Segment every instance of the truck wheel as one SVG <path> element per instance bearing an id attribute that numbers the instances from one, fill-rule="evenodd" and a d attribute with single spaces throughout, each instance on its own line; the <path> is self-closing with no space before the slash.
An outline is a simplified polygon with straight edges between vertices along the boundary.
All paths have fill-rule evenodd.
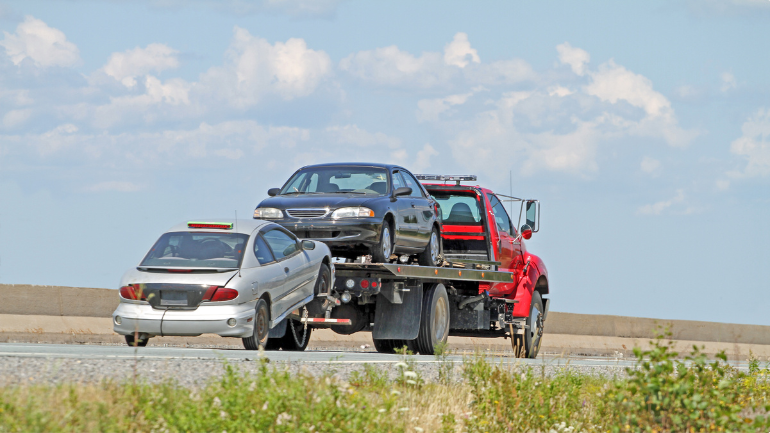
<path id="1" fill-rule="evenodd" d="M 267 304 L 264 299 L 259 299 L 255 309 L 256 310 L 254 324 L 254 329 L 252 335 L 242 339 L 245 349 L 250 350 L 258 350 L 260 347 L 265 348 L 268 340 L 269 328 L 269 312 Z"/>
<path id="2" fill-rule="evenodd" d="M 437 228 L 433 226 L 429 242 L 424 251 L 419 254 L 418 261 L 420 265 L 432 267 L 438 266 L 442 243 L 440 234 Z"/>
<path id="3" fill-rule="evenodd" d="M 527 328 L 523 335 L 518 334 L 513 336 L 512 341 L 512 345 L 515 356 L 519 358 L 536 358 L 541 345 L 543 330 L 543 315 L 544 309 L 541 297 L 539 292 L 533 292 L 531 303 L 530 314 L 526 321 Z"/>
<path id="4" fill-rule="evenodd" d="M 380 339 L 373 339 L 375 349 L 380 353 L 396 353 L 396 350 L 402 348 L 406 345 L 408 350 L 414 350 L 411 346 L 408 341 L 404 340 Z"/>
<path id="5" fill-rule="evenodd" d="M 312 327 L 305 327 L 303 323 L 290 319 L 287 321 L 287 327 L 285 335 L 281 339 L 281 347 L 286 351 L 304 351 L 308 346 L 312 330 Z"/>
<path id="6" fill-rule="evenodd" d="M 392 237 L 390 224 L 388 221 L 384 220 L 382 224 L 379 243 L 372 249 L 372 263 L 386 263 L 389 259 L 393 251 L 393 237 Z"/>
<path id="7" fill-rule="evenodd" d="M 150 339 L 148 337 L 135 339 L 135 335 L 133 334 L 128 334 L 130 335 L 125 335 L 125 340 L 128 346 L 135 347 L 145 347 Z"/>
<path id="8" fill-rule="evenodd" d="M 437 284 L 424 292 L 419 332 L 415 343 L 415 347 L 420 354 L 427 355 L 433 355 L 435 350 L 435 346 L 440 343 L 445 343 L 448 339 L 450 324 L 450 316 L 449 301 L 445 287 L 441 284 Z"/>

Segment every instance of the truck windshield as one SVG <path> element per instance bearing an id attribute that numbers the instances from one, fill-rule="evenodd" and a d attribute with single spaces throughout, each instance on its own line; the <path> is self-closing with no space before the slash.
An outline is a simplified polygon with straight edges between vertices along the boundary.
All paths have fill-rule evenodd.
<path id="1" fill-rule="evenodd" d="M 162 235 L 145 257 L 139 266 L 171 267 L 238 268 L 242 260 L 244 248 L 248 238 L 247 234 L 231 233 L 194 232 L 170 232 Z"/>
<path id="2" fill-rule="evenodd" d="M 439 204 L 444 224 L 455 225 L 481 225 L 481 217 L 479 209 L 479 204 L 476 194 L 470 194 L 459 195 L 455 194 L 444 194 L 432 192 L 432 196 Z"/>
<path id="3" fill-rule="evenodd" d="M 388 191 L 389 184 L 386 169 L 371 167 L 341 166 L 339 167 L 309 167 L 294 174 L 281 190 L 281 194 L 336 193 L 349 193 L 379 195 L 385 195 Z"/>

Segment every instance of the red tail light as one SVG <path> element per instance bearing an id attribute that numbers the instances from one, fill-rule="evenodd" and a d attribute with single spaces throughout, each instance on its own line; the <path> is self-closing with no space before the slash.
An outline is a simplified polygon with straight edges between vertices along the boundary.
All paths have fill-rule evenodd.
<path id="1" fill-rule="evenodd" d="M 142 292 L 141 286 L 128 285 L 120 288 L 119 293 L 122 298 L 132 300 L 138 300 L 147 301 L 147 296 Z"/>
<path id="2" fill-rule="evenodd" d="M 372 289 L 373 288 L 377 288 L 378 283 L 375 281 L 374 280 L 371 284 Z"/>
<path id="3" fill-rule="evenodd" d="M 369 281 L 364 279 L 362 279 L 360 283 L 361 288 L 363 288 L 365 289 L 369 287 Z"/>
<path id="4" fill-rule="evenodd" d="M 207 290 L 203 297 L 203 301 L 217 302 L 233 300 L 238 297 L 238 291 L 233 289 L 215 286 L 210 286 Z"/>

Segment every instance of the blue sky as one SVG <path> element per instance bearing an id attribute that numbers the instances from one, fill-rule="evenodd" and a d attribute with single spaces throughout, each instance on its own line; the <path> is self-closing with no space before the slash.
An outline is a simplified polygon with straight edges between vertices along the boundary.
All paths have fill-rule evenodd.
<path id="1" fill-rule="evenodd" d="M 770 39 L 770 0 L 724 0 L 623 2 L 373 2 L 326 0 L 72 1 L 5 1 L 0 7 L 0 282 L 115 288 L 124 270 L 136 264 L 159 234 L 181 220 L 211 217 L 249 216 L 268 188 L 278 186 L 300 165 L 345 160 L 395 162 L 419 172 L 477 174 L 482 185 L 507 194 L 511 174 L 514 194 L 542 200 L 542 229 L 527 245 L 549 265 L 554 311 L 761 324 L 770 325 L 770 228 Z"/>

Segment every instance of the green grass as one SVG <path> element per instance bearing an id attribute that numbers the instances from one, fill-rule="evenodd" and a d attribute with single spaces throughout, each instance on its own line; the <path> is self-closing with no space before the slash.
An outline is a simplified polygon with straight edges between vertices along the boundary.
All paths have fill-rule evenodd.
<path id="1" fill-rule="evenodd" d="M 388 372 L 370 365 L 344 379 L 331 375 L 316 377 L 299 372 L 270 367 L 262 360 L 258 374 L 246 374 L 227 364 L 224 376 L 199 389 L 188 389 L 170 381 L 160 384 L 104 382 L 96 385 L 68 384 L 56 386 L 31 385 L 0 388 L 0 431 L 42 431 L 233 432 L 250 431 L 283 432 L 605 432 L 747 432 L 770 431 L 770 372 L 753 360 L 748 372 L 739 372 L 727 365 L 722 355 L 710 361 L 696 349 L 684 360 L 677 359 L 670 346 L 660 338 L 646 351 L 636 350 L 637 365 L 621 377 L 598 377 L 565 370 L 549 376 L 539 368 L 525 370 L 495 364 L 480 355 L 464 359 L 461 374 L 454 375 L 443 351 L 436 357 L 444 367 L 437 382 L 427 382 L 415 372 L 412 357 L 404 353 L 404 362 L 394 367 L 395 378 L 391 380 Z"/>

